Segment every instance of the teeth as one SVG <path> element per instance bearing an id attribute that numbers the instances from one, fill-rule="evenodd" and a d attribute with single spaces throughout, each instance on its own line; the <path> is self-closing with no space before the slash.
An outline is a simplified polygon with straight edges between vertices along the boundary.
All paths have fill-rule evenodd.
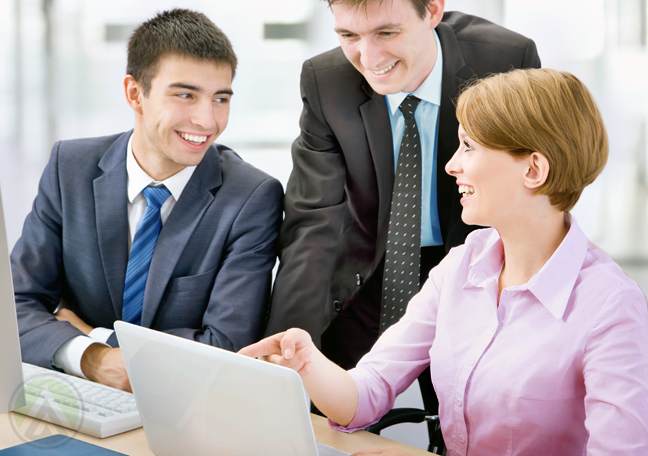
<path id="1" fill-rule="evenodd" d="M 459 185 L 458 188 L 459 193 L 463 195 L 464 197 L 467 196 L 472 195 L 474 192 L 474 188 L 469 186 L 463 185 Z"/>
<path id="2" fill-rule="evenodd" d="M 395 66 L 397 62 L 395 62 L 388 67 L 382 70 L 375 71 L 371 70 L 374 74 L 379 75 L 385 74 L 386 73 L 391 70 Z"/>
<path id="3" fill-rule="evenodd" d="M 179 133 L 180 136 L 184 139 L 190 142 L 192 142 L 198 144 L 205 142 L 207 140 L 207 136 L 202 136 L 190 135 L 183 133 Z"/>

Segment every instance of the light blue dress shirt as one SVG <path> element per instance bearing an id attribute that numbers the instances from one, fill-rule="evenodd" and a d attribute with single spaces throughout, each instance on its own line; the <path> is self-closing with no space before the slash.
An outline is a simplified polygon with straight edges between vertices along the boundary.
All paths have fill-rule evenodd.
<path id="1" fill-rule="evenodd" d="M 415 118 L 420 134 L 422 152 L 422 165 L 421 246 L 443 245 L 438 213 L 437 192 L 437 133 L 439 108 L 441 100 L 442 74 L 443 62 L 440 42 L 436 31 L 434 31 L 437 48 L 437 59 L 431 73 L 415 91 L 410 93 L 404 92 L 385 95 L 391 125 L 394 156 L 394 166 L 396 166 L 405 127 L 404 116 L 398 108 L 404 99 L 411 94 L 422 100 L 415 111 Z"/>

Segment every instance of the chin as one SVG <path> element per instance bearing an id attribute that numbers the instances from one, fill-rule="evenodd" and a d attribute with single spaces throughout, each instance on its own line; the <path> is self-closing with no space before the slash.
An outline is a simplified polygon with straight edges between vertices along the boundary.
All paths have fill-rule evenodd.
<path id="1" fill-rule="evenodd" d="M 467 225 L 472 225 L 489 226 L 484 220 L 480 220 L 479 217 L 475 217 L 475 216 L 470 214 L 466 214 L 466 213 L 465 209 L 462 213 L 461 218 L 463 222 Z"/>
<path id="2" fill-rule="evenodd" d="M 365 75 L 365 78 L 371 87 L 377 94 L 382 95 L 386 95 L 400 92 L 402 89 L 401 85 L 396 81 L 377 81 L 373 80 L 371 75 Z"/>

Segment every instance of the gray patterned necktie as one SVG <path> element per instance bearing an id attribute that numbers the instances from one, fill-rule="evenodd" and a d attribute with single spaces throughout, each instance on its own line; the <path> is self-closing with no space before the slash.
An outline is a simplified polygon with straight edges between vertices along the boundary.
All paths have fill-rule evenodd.
<path id="1" fill-rule="evenodd" d="M 415 111 L 421 99 L 410 94 L 399 107 L 405 118 L 405 129 L 400 149 L 394 182 L 384 268 L 382 299 L 382 305 L 379 330 L 381 334 L 404 315 L 408 302 L 419 290 L 420 262 L 421 184 L 421 154 L 420 137 L 414 116 Z"/>

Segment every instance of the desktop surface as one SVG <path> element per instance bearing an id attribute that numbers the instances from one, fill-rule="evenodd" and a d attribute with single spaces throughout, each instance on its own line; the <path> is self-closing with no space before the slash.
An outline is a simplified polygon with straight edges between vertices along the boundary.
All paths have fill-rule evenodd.
<path id="1" fill-rule="evenodd" d="M 149 449 L 143 429 L 138 429 L 103 439 L 95 438 L 60 427 L 53 424 L 11 412 L 0 415 L 0 450 L 29 441 L 59 433 L 106 448 L 133 456 L 155 456 Z M 431 453 L 379 436 L 364 431 L 360 431 L 350 434 L 343 433 L 330 428 L 326 419 L 316 415 L 311 415 L 314 430 L 317 442 L 351 453 L 366 449 L 390 445 L 408 452 L 415 456 L 430 456 Z"/>

